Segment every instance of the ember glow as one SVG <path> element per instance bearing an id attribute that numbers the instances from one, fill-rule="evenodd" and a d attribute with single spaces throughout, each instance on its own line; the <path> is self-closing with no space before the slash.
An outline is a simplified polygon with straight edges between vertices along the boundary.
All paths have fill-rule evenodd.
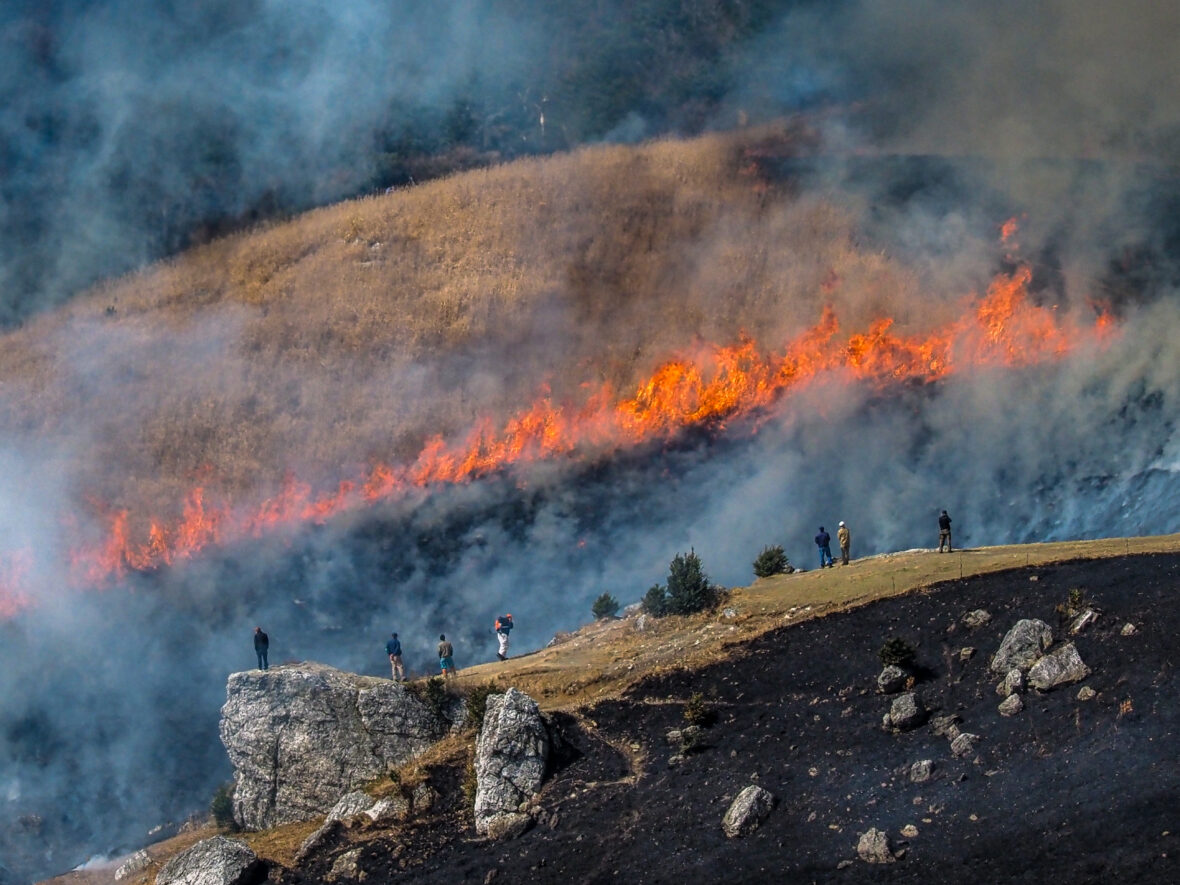
<path id="1" fill-rule="evenodd" d="M 928 383 L 979 367 L 1023 367 L 1063 358 L 1082 343 L 1100 341 L 1111 333 L 1107 317 L 1083 327 L 1028 299 L 1031 270 L 1023 266 L 995 278 L 984 297 L 965 299 L 962 319 L 924 335 L 900 335 L 888 317 L 874 322 L 867 331 L 843 335 L 836 314 L 826 308 L 816 324 L 778 351 L 767 350 L 747 336 L 730 346 L 706 347 L 663 363 L 646 382 L 624 396 L 605 386 L 588 387 L 581 403 L 555 402 L 546 390 L 530 405 L 500 424 L 485 417 L 461 440 L 430 439 L 412 463 L 373 465 L 367 472 L 320 491 L 290 475 L 278 494 L 252 507 L 208 501 L 203 487 L 192 488 L 183 504 L 181 519 L 170 524 L 157 519 L 140 520 L 124 509 L 109 513 L 103 542 L 73 549 L 69 572 L 78 586 L 102 586 L 132 571 L 145 571 L 186 560 L 211 546 L 262 535 L 296 523 L 322 522 L 338 514 L 434 484 L 468 482 L 518 464 L 567 457 L 602 457 L 627 446 L 670 438 L 684 428 L 754 415 L 822 376 L 844 375 L 848 382 L 881 386 L 904 381 Z M 11 614 L 31 602 L 21 589 L 26 560 L 18 555 L 0 576 L 0 616 Z M 133 525 L 146 525 L 137 538 Z"/>

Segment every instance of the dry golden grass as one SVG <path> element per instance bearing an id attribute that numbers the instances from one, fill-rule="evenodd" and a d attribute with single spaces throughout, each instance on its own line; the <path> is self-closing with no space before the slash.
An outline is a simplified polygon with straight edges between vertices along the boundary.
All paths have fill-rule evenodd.
<path id="1" fill-rule="evenodd" d="M 897 294 L 915 286 L 911 273 L 878 254 L 857 250 L 850 219 L 831 205 L 766 186 L 748 158 L 754 149 L 788 150 L 797 133 L 783 127 L 637 146 L 603 146 L 461 174 L 391 194 L 350 201 L 213 243 L 101 287 L 5 336 L 0 351 L 0 422 L 53 462 L 74 498 L 132 510 L 134 531 L 147 514 L 175 518 L 186 491 L 199 482 L 212 500 L 249 501 L 275 490 L 288 470 L 323 487 L 358 474 L 367 463 L 411 459 L 431 434 L 464 434 L 478 415 L 504 416 L 530 402 L 547 382 L 558 399 L 584 397 L 583 384 L 607 381 L 626 392 L 660 362 L 700 340 L 728 345 L 744 330 L 775 346 L 814 322 L 822 303 L 832 303 L 848 327 L 863 327 L 876 313 L 901 311 Z M 919 319 L 900 313 L 899 325 Z"/>
<path id="2" fill-rule="evenodd" d="M 1081 559 L 1180 551 L 1180 535 L 973 548 L 947 555 L 921 549 L 854 560 L 849 566 L 760 579 L 748 587 L 734 588 L 721 611 L 651 620 L 644 632 L 637 631 L 634 620 L 597 621 L 579 630 L 568 642 L 535 653 L 459 670 L 459 686 L 473 687 L 492 681 L 517 688 L 535 697 L 544 709 L 583 710 L 597 701 L 617 696 L 641 679 L 655 673 L 698 668 L 723 659 L 750 640 L 768 631 L 892 596 L 921 591 L 939 582 L 1009 569 Z M 315 820 L 242 836 L 259 855 L 289 866 L 301 843 L 322 821 Z M 461 763 L 468 751 L 471 735 L 452 735 L 400 769 L 401 784 L 411 787 L 423 779 L 429 766 Z M 131 885 L 146 885 L 169 857 L 218 831 L 210 825 L 149 847 L 155 865 Z M 52 885 L 110 885 L 114 868 L 53 878 Z M 377 798 L 398 789 L 388 780 L 371 784 L 368 791 Z M 734 609 L 734 617 L 724 617 L 726 607 Z"/>

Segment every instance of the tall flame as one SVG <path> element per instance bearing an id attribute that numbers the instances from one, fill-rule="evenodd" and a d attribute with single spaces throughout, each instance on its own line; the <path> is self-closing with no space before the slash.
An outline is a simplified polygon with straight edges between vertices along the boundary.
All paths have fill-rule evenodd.
<path id="1" fill-rule="evenodd" d="M 147 570 L 188 559 L 209 546 L 263 534 L 286 524 L 324 521 L 337 514 L 431 484 L 466 482 L 515 464 L 578 454 L 606 454 L 623 446 L 670 437 L 685 427 L 741 416 L 770 405 L 823 373 L 845 372 L 858 381 L 879 384 L 910 380 L 931 382 L 975 366 L 1026 366 L 1063 357 L 1084 340 L 1100 340 L 1110 334 L 1107 318 L 1087 329 L 1061 320 L 1053 309 L 1034 305 L 1028 300 L 1029 269 L 1023 266 L 995 278 L 986 293 L 956 321 L 926 335 L 905 336 L 895 332 L 892 319 L 883 319 L 841 341 L 835 312 L 825 308 L 818 322 L 779 352 L 765 352 L 748 336 L 729 347 L 711 347 L 696 355 L 668 360 L 628 396 L 620 397 L 607 385 L 592 386 L 581 404 L 556 403 L 546 389 L 533 403 L 498 426 L 490 417 L 479 420 L 464 439 L 449 442 L 438 436 L 428 441 L 413 462 L 401 464 L 376 463 L 363 474 L 322 492 L 289 475 L 278 494 L 250 508 L 208 503 L 203 487 L 194 488 L 184 501 L 181 518 L 173 524 L 152 520 L 146 538 L 134 539 L 129 531 L 130 515 L 124 509 L 110 514 L 104 542 L 74 549 L 70 560 L 74 580 L 83 585 L 101 584 L 133 570 Z M 19 577 L 0 573 L 0 616 L 28 604 L 28 598 L 18 593 Z"/>

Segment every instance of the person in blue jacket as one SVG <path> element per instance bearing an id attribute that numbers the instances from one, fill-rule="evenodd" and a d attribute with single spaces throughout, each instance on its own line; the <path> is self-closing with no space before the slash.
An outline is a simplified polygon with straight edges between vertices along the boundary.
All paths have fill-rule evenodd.
<path id="1" fill-rule="evenodd" d="M 258 669 L 263 670 L 268 670 L 268 656 L 269 638 L 267 634 L 262 630 L 261 626 L 256 626 L 254 633 L 254 647 L 258 661 Z"/>
<path id="2" fill-rule="evenodd" d="M 392 679 L 396 682 L 401 682 L 405 681 L 402 655 L 402 647 L 398 637 L 398 633 L 394 632 L 386 644 L 386 651 L 391 663 Z"/>
<path id="3" fill-rule="evenodd" d="M 823 526 L 819 526 L 819 532 L 815 537 L 815 543 L 819 549 L 820 561 L 820 567 L 834 567 L 834 560 L 831 553 L 830 547 L 831 537 L 825 530 Z"/>

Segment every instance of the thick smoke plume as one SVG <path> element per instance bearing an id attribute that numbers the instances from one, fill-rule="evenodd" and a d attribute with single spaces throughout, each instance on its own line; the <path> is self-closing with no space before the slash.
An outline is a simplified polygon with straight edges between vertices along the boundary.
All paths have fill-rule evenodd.
<path id="1" fill-rule="evenodd" d="M 272 634 L 272 662 L 307 659 L 384 675 L 383 638 L 398 630 L 412 671 L 431 671 L 431 638 L 441 631 L 456 639 L 458 666 L 492 659 L 494 615 L 510 609 L 518 622 L 517 649 L 541 647 L 557 631 L 585 621 L 592 598 L 609 591 L 626 603 L 662 577 L 673 554 L 694 547 L 718 583 L 745 584 L 760 548 L 780 542 L 796 565 L 810 566 L 818 525 L 846 519 L 856 555 L 932 545 L 939 508 L 954 516 L 958 544 L 980 544 L 1166 532 L 1180 529 L 1176 172 L 1179 78 L 1172 48 L 1180 14 L 1158 4 L 797 4 L 732 64 L 725 114 L 772 114 L 823 99 L 840 106 L 818 122 L 828 152 L 777 171 L 810 198 L 837 201 L 857 214 L 864 243 L 913 268 L 913 290 L 866 291 L 858 309 L 916 318 L 954 308 L 948 296 L 983 287 L 999 263 L 990 244 L 1002 219 L 1023 214 L 1019 256 L 1033 261 L 1036 298 L 1093 317 L 1095 306 L 1114 311 L 1118 331 L 1105 344 L 1056 362 L 956 376 L 929 386 L 871 388 L 830 374 L 759 416 L 592 465 L 541 464 L 476 483 L 413 495 L 291 536 L 227 548 L 170 571 L 136 575 L 104 592 L 79 592 L 68 587 L 68 544 L 57 518 L 75 490 L 60 487 L 71 463 L 102 439 L 119 397 L 110 394 L 127 372 L 185 373 L 186 365 L 220 360 L 238 327 L 221 314 L 168 343 L 165 369 L 121 359 L 117 331 L 52 343 L 101 394 L 102 407 L 45 446 L 32 446 L 17 426 L 3 427 L 0 530 L 32 552 L 37 604 L 0 623 L 0 855 L 17 882 L 73 866 L 89 854 L 139 845 L 148 828 L 204 808 L 215 786 L 229 775 L 215 729 L 226 673 L 251 666 L 250 629 L 260 623 Z M 491 84 L 524 67 L 542 41 L 525 22 L 504 16 L 498 4 L 462 4 L 440 19 L 429 3 L 39 4 L 0 12 L 7 44 L 1 70 L 5 229 L 33 232 L 0 255 L 0 289 L 11 317 L 60 301 L 83 284 L 172 249 L 158 234 L 178 215 L 196 221 L 244 213 L 273 191 L 283 205 L 311 205 L 351 191 L 365 180 L 362 146 L 382 119 L 391 94 L 436 97 L 442 103 L 475 69 Z M 456 376 L 434 369 L 402 379 L 422 403 Z M 537 332 L 557 331 L 578 315 L 556 291 Z M 212 154 L 227 152 L 235 162 L 213 164 L 231 180 L 211 180 L 203 163 Z M 545 355 L 543 340 L 522 350 L 531 360 Z"/>

